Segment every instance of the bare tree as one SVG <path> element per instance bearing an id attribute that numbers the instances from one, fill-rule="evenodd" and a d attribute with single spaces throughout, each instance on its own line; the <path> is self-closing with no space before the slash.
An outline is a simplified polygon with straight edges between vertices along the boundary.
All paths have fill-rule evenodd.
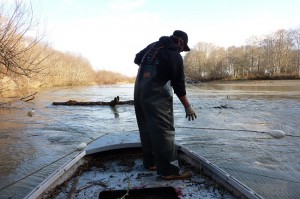
<path id="1" fill-rule="evenodd" d="M 288 31 L 287 31 L 283 29 L 282 30 L 278 30 L 278 31 L 274 33 L 275 47 L 274 45 L 275 53 L 275 59 L 276 67 L 275 65 L 276 73 L 277 75 L 281 75 L 281 73 L 285 73 L 290 72 L 288 67 L 291 54 L 292 42 L 291 43 L 292 40 Z"/>
<path id="2" fill-rule="evenodd" d="M 293 65 L 296 72 L 297 72 L 299 77 L 300 77 L 300 27 L 291 31 L 291 37 L 293 40 L 294 47 L 293 50 L 294 54 L 293 52 L 292 62 L 291 60 L 292 63 L 292 67 Z"/>
<path id="3" fill-rule="evenodd" d="M 45 35 L 37 32 L 32 38 L 27 35 L 38 27 L 38 22 L 35 21 L 33 14 L 33 10 L 31 4 L 27 4 L 22 0 L 15 0 L 13 6 L 9 6 L 2 1 L 0 3 L 0 74 L 8 76 L 14 75 L 21 76 L 25 76 L 29 77 L 34 74 L 38 73 L 44 69 L 45 65 L 40 64 L 48 57 L 42 52 L 47 48 L 46 44 L 41 45 L 41 41 Z"/>
<path id="4" fill-rule="evenodd" d="M 185 66 L 186 75 L 191 78 L 197 80 L 206 80 L 210 78 L 210 74 L 212 69 L 210 64 L 208 60 L 212 51 L 213 51 L 215 47 L 212 43 L 199 42 L 190 52 L 186 54 L 186 56 L 184 60 Z"/>
<path id="5" fill-rule="evenodd" d="M 262 76 L 266 75 L 263 73 L 265 73 L 264 69 L 262 65 L 262 54 L 261 39 L 255 36 L 251 36 L 247 41 L 248 45 L 246 47 L 247 58 L 249 66 L 250 74 L 256 76 Z"/>
<path id="6" fill-rule="evenodd" d="M 207 60 L 207 67 L 209 75 L 209 79 L 214 80 L 214 79 L 216 80 L 224 78 L 228 76 L 229 74 L 229 68 L 227 67 L 226 60 L 226 52 L 224 48 L 211 45 L 210 48 L 211 48 L 210 51 L 209 56 Z"/>
<path id="7" fill-rule="evenodd" d="M 234 78 L 245 78 L 249 73 L 249 66 L 247 60 L 247 56 L 246 49 L 244 46 L 238 47 L 232 46 L 227 49 L 227 61 L 229 69 L 231 72 Z"/>

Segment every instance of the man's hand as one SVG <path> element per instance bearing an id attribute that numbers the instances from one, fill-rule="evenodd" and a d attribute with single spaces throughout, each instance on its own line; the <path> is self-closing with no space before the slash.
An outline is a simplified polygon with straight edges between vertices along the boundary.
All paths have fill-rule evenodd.
<path id="1" fill-rule="evenodd" d="M 192 106 L 191 106 L 187 108 L 185 108 L 186 115 L 186 119 L 187 117 L 190 122 L 191 118 L 193 121 L 196 117 L 197 118 L 196 114 Z"/>

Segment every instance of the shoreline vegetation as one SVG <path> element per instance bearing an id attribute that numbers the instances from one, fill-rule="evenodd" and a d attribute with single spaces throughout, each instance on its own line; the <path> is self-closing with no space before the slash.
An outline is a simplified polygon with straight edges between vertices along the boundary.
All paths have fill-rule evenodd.
<path id="1" fill-rule="evenodd" d="M 24 0 L 14 0 L 14 6 L 9 6 L 4 2 L 0 2 L 0 42 L 0 97 L 15 97 L 22 98 L 31 95 L 41 88 L 115 84 L 130 83 L 134 83 L 136 77 L 130 77 L 114 72 L 103 70 L 99 71 L 95 71 L 89 61 L 81 55 L 69 52 L 61 52 L 51 47 L 48 43 L 44 42 L 46 33 L 41 33 L 38 29 L 39 21 L 35 19 L 31 4 Z M 267 80 L 275 80 L 300 79 L 300 27 L 297 29 L 286 30 L 282 29 L 262 37 L 254 37 L 249 38 L 244 46 L 233 46 L 226 48 L 217 46 L 210 43 L 200 42 L 192 48 L 184 57 L 185 72 L 187 83 L 195 83 L 221 81 Z M 33 38 L 26 35 L 35 30 L 37 33 Z"/>

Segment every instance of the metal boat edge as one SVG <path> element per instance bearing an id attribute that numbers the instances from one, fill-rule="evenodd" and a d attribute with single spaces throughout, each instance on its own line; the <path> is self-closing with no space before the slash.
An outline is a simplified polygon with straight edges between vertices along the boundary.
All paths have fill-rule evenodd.
<path id="1" fill-rule="evenodd" d="M 43 181 L 28 194 L 24 199 L 35 199 L 42 198 L 43 195 L 62 183 L 74 174 L 79 166 L 81 166 L 84 162 L 83 158 L 86 154 L 86 151 L 82 151 L 82 152 L 78 154 L 73 158 L 69 161 L 64 164 L 58 169 Z"/>
<path id="2" fill-rule="evenodd" d="M 220 168 L 203 157 L 191 151 L 186 147 L 181 145 L 177 145 L 177 150 L 185 154 L 186 155 L 180 158 L 184 159 L 184 160 L 197 168 L 200 168 L 202 172 L 206 175 L 211 177 L 213 180 L 219 184 L 223 185 L 226 189 L 234 193 L 234 195 L 240 198 L 247 197 L 245 198 L 252 199 L 265 199 L 247 186 Z"/>

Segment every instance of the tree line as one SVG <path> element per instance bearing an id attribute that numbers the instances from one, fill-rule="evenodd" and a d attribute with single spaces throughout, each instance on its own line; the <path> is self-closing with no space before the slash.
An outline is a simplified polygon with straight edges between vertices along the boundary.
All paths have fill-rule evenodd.
<path id="1" fill-rule="evenodd" d="M 228 47 L 229 48 L 220 47 L 210 43 L 200 42 L 186 54 L 184 60 L 186 76 L 191 80 L 201 81 L 222 80 L 253 79 L 283 79 L 300 78 L 300 28 L 288 30 L 282 29 L 262 37 L 254 36 L 248 39 L 246 45 L 238 47 L 234 46 Z"/>
<path id="2" fill-rule="evenodd" d="M 0 1 L 0 96 L 11 90 L 25 90 L 29 88 L 61 86 L 69 86 L 99 84 L 112 84 L 118 82 L 134 82 L 134 78 L 129 78 L 120 74 L 107 71 L 94 71 L 91 65 L 87 59 L 80 55 L 68 52 L 61 52 L 52 48 L 51 46 L 43 41 L 46 34 L 38 31 L 39 22 L 34 16 L 32 5 L 24 0 L 14 0 L 13 4 L 3 3 L 6 1 Z M 253 36 L 247 40 L 246 45 L 237 47 L 233 46 L 226 48 L 217 46 L 210 43 L 200 42 L 185 55 L 184 60 L 186 76 L 189 80 L 204 81 L 219 80 L 252 79 L 265 79 L 296 78 L 300 78 L 300 28 L 297 29 L 287 30 L 282 29 L 262 37 Z"/>
<path id="3" fill-rule="evenodd" d="M 107 71 L 94 71 L 91 65 L 87 59 L 80 55 L 68 52 L 61 52 L 52 48 L 46 43 L 42 41 L 47 33 L 38 31 L 39 21 L 35 18 L 32 5 L 24 0 L 15 0 L 12 5 L 4 1 L 0 1 L 0 95 L 4 95 L 11 90 L 25 90 L 29 88 L 63 86 L 69 86 L 99 84 L 134 81 L 134 79 L 115 73 Z"/>

